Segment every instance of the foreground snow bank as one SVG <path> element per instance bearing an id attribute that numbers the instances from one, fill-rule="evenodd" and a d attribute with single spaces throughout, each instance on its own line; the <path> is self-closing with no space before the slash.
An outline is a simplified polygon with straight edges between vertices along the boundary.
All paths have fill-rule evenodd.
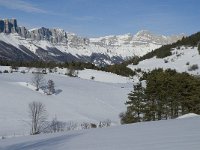
<path id="1" fill-rule="evenodd" d="M 187 149 L 196 150 L 200 150 L 200 143 L 199 145 L 200 138 L 200 130 L 199 126 L 200 122 L 200 117 L 193 118 L 177 119 L 172 120 L 152 122 L 140 123 L 128 125 L 111 127 L 110 128 L 75 131 L 66 133 L 31 136 L 16 138 L 1 140 L 0 143 L 0 149 L 3 150 L 134 150 L 132 149 L 139 150 L 189 150 Z"/>

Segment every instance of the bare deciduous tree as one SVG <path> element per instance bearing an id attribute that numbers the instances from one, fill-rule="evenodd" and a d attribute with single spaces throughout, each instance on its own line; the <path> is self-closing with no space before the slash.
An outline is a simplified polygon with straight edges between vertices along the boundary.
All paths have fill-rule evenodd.
<path id="1" fill-rule="evenodd" d="M 70 121 L 66 123 L 66 130 L 68 131 L 72 130 L 76 130 L 78 128 L 78 124 L 75 122 Z"/>
<path id="2" fill-rule="evenodd" d="M 45 124 L 47 119 L 47 114 L 46 110 L 45 105 L 40 102 L 34 102 L 36 101 L 32 102 L 29 105 L 29 116 L 31 120 L 31 134 L 33 134 L 33 135 L 41 133 L 44 128 L 45 128 Z"/>
<path id="3" fill-rule="evenodd" d="M 78 71 L 76 71 L 73 67 L 69 67 L 67 70 L 66 76 L 67 75 L 71 77 L 77 77 L 78 75 Z"/>
<path id="4" fill-rule="evenodd" d="M 36 91 L 38 91 L 40 87 L 41 88 L 43 86 L 44 82 L 44 74 L 40 72 L 35 72 L 33 75 L 32 82 L 35 87 L 36 87 Z"/>
<path id="5" fill-rule="evenodd" d="M 86 122 L 85 122 L 81 124 L 81 128 L 84 129 L 90 129 L 91 128 L 91 124 Z"/>

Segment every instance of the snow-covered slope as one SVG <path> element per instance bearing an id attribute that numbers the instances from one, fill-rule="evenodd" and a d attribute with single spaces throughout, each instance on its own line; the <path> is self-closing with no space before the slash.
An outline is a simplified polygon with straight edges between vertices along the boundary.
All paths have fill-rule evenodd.
<path id="1" fill-rule="evenodd" d="M 51 78 L 55 83 L 56 94 L 49 96 L 40 92 L 35 91 L 31 85 L 26 83 L 31 83 L 33 76 L 30 69 L 30 73 L 23 74 L 21 73 L 4 73 L 0 74 L 0 136 L 2 136 L 29 134 L 30 128 L 28 124 L 29 119 L 28 114 L 28 104 L 33 101 L 39 101 L 45 104 L 47 111 L 49 115 L 49 120 L 56 116 L 60 120 L 66 122 L 70 121 L 82 123 L 83 122 L 98 123 L 103 120 L 110 119 L 113 124 L 119 124 L 119 113 L 125 110 L 125 106 L 124 103 L 127 98 L 127 94 L 131 91 L 132 87 L 132 83 L 127 83 L 127 80 L 125 78 L 112 74 L 103 72 L 99 72 L 88 70 L 80 72 L 80 76 L 83 78 L 87 78 L 91 75 L 94 76 L 96 81 L 85 79 L 78 78 L 74 78 L 63 75 L 61 71 L 57 73 L 48 73 L 45 77 L 46 81 Z M 9 70 L 9 67 L 0 67 L 0 70 L 4 71 L 5 69 Z M 20 68 L 20 70 L 24 70 L 26 68 Z M 115 83 L 110 83 L 115 81 L 113 80 L 116 79 Z"/>
<path id="2" fill-rule="evenodd" d="M 194 113 L 188 113 L 190 114 L 186 114 L 179 117 L 176 119 L 182 119 L 189 118 L 198 117 L 200 116 Z"/>
<path id="3" fill-rule="evenodd" d="M 84 69 L 86 70 L 79 71 L 78 77 L 82 78 L 83 79 L 87 79 L 91 80 L 91 79 L 95 81 L 105 82 L 110 83 L 124 83 L 131 82 L 131 80 L 129 78 L 120 76 L 115 74 L 102 71 L 93 70 L 89 69 Z"/>
<path id="4" fill-rule="evenodd" d="M 144 60 L 138 63 L 140 64 L 136 65 L 129 65 L 128 67 L 134 70 L 140 68 L 144 71 L 152 70 L 158 68 L 169 69 L 167 68 L 174 69 L 179 72 L 187 72 L 191 74 L 198 75 L 200 74 L 200 57 L 197 47 L 187 47 L 183 46 L 177 49 L 176 47 L 172 52 L 172 55 L 161 59 L 162 58 L 158 58 L 154 57 L 153 58 Z M 198 66 L 194 70 L 192 69 L 194 66 Z"/>
<path id="5" fill-rule="evenodd" d="M 199 145 L 200 138 L 200 130 L 199 126 L 200 122 L 200 117 L 193 117 L 195 118 L 176 119 L 172 120 L 151 122 L 133 124 L 129 125 L 119 126 L 102 129 L 97 129 L 76 131 L 58 134 L 53 134 L 32 136 L 28 136 L 24 137 L 1 140 L 0 143 L 0 149 L 3 150 L 135 150 L 190 150 L 200 150 L 200 143 Z"/>

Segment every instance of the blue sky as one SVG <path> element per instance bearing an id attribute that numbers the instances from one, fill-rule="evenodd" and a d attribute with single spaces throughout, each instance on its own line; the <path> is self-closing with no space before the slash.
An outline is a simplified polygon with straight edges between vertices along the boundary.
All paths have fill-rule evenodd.
<path id="1" fill-rule="evenodd" d="M 200 0 L 0 0 L 0 18 L 17 18 L 18 24 L 29 28 L 40 27 L 42 26 L 47 27 L 57 27 L 65 29 L 67 31 L 76 33 L 82 36 L 93 37 L 115 34 L 115 35 L 129 33 L 133 34 L 142 29 L 149 30 L 155 33 L 168 35 L 181 33 L 190 34 L 200 31 Z"/>

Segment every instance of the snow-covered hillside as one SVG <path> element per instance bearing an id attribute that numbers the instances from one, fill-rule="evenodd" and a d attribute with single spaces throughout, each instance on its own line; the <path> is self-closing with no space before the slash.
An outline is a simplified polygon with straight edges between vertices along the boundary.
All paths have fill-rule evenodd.
<path id="1" fill-rule="evenodd" d="M 162 58 L 158 58 L 154 57 L 153 58 L 144 60 L 138 63 L 140 64 L 136 65 L 129 65 L 128 67 L 132 69 L 133 70 L 140 68 L 144 71 L 152 70 L 158 68 L 169 69 L 167 68 L 174 69 L 179 72 L 187 72 L 194 75 L 199 75 L 200 73 L 200 57 L 197 47 L 187 47 L 183 46 L 177 49 L 176 47 L 172 52 L 172 55 L 161 59 Z M 195 66 L 197 67 L 194 67 Z"/>
<path id="2" fill-rule="evenodd" d="M 29 134 L 30 130 L 30 126 L 28 124 L 29 120 L 28 111 L 28 104 L 33 101 L 39 101 L 45 104 L 47 111 L 49 115 L 49 120 L 56 116 L 60 120 L 66 122 L 70 121 L 82 123 L 83 122 L 98 123 L 103 120 L 110 119 L 113 124 L 119 124 L 119 113 L 125 110 L 125 106 L 124 103 L 127 98 L 127 94 L 131 91 L 132 87 L 132 83 L 126 78 L 109 73 L 104 72 L 100 71 L 94 71 L 90 70 L 80 71 L 80 78 L 76 77 L 76 78 L 66 76 L 64 74 L 66 70 L 58 70 L 58 73 L 48 73 L 45 77 L 46 81 L 51 78 L 55 83 L 56 94 L 49 96 L 43 93 L 35 91 L 35 90 L 31 84 L 33 76 L 30 69 L 30 73 L 26 73 L 24 74 L 19 72 L 7 73 L 0 73 L 0 136 L 18 135 Z M 0 67 L 0 71 L 8 70 L 9 72 L 9 67 Z M 90 79 L 91 75 L 92 76 L 96 77 L 92 80 Z M 26 68 L 21 68 L 18 70 L 26 70 Z"/>
<path id="3" fill-rule="evenodd" d="M 199 145 L 200 138 L 200 130 L 199 126 L 200 122 L 200 116 L 195 117 L 182 119 L 178 119 L 162 121 L 139 123 L 128 125 L 119 126 L 102 129 L 97 129 L 76 131 L 57 134 L 53 134 L 32 136 L 28 136 L 24 137 L 0 140 L 0 149 L 3 150 L 134 150 L 180 150 L 200 150 L 200 143 Z"/>

